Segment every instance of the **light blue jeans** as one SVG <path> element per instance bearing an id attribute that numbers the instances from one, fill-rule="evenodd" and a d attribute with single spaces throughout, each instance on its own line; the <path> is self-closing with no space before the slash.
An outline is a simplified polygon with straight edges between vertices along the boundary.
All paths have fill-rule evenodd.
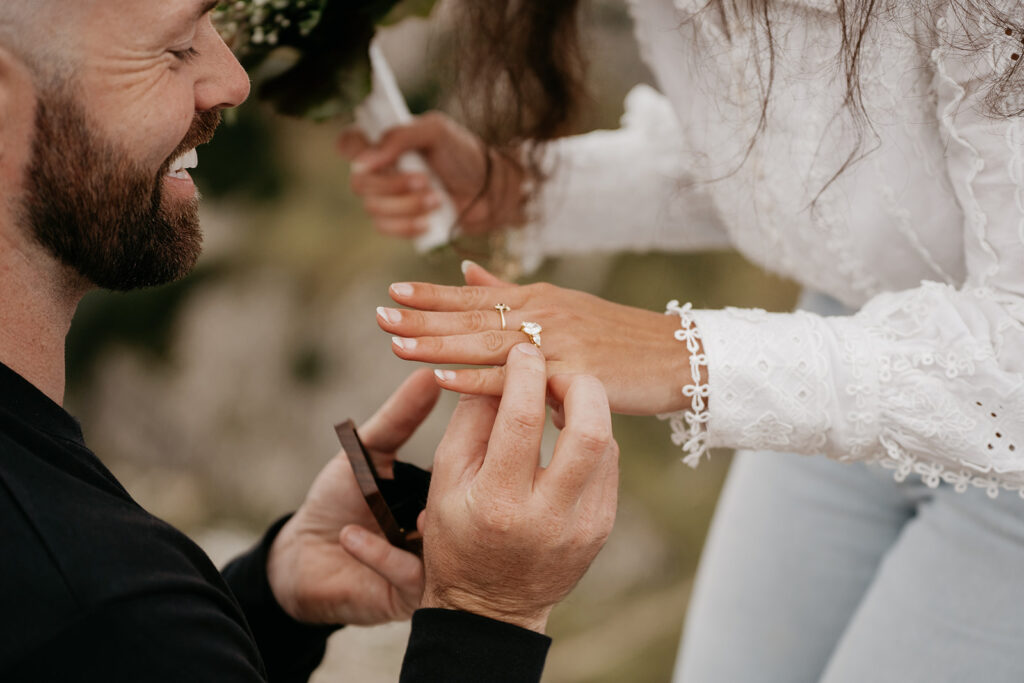
<path id="1" fill-rule="evenodd" d="M 931 490 L 918 480 L 896 483 L 890 472 L 861 464 L 843 464 L 818 456 L 744 452 L 736 456 L 721 497 L 701 559 L 674 677 L 678 683 L 1011 683 L 1024 683 L 1024 499 L 1005 491 L 994 501 L 978 489 L 959 494 L 946 485 Z M 823 301 L 805 307 L 823 312 Z"/>

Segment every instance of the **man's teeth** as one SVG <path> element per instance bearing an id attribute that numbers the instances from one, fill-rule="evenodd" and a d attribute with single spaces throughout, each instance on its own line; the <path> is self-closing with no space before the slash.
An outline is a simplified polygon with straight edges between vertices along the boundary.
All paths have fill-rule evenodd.
<path id="1" fill-rule="evenodd" d="M 190 177 L 186 170 L 198 167 L 198 155 L 196 150 L 192 149 L 179 157 L 172 162 L 168 174 L 170 177 L 182 179 L 186 179 Z"/>

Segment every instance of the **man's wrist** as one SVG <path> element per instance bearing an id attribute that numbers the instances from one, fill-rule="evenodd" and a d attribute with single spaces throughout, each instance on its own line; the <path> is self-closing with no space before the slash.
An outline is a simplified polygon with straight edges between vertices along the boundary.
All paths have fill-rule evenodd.
<path id="1" fill-rule="evenodd" d="M 509 606 L 503 606 L 497 601 L 476 596 L 466 591 L 452 588 L 434 588 L 428 585 L 425 590 L 420 608 L 438 608 L 471 613 L 524 628 L 544 635 L 552 605 L 539 609 L 519 609 Z"/>

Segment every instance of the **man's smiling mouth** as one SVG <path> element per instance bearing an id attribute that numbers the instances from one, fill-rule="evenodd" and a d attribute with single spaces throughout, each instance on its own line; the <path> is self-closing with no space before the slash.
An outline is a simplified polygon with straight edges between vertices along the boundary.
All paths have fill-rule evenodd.
<path id="1" fill-rule="evenodd" d="M 186 170 L 198 167 L 198 155 L 195 148 L 186 152 L 171 162 L 167 175 L 172 178 L 184 180 L 192 178 Z"/>

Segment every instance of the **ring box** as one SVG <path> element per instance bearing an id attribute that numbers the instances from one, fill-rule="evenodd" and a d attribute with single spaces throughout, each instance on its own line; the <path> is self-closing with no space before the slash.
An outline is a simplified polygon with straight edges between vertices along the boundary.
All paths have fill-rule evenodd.
<path id="1" fill-rule="evenodd" d="M 335 431 L 350 463 L 360 489 L 380 527 L 391 544 L 422 557 L 423 539 L 416 527 L 417 518 L 426 505 L 431 476 L 429 472 L 410 464 L 396 461 L 394 465 L 394 479 L 381 478 L 371 455 L 359 437 L 353 420 L 347 420 L 334 426 Z"/>

